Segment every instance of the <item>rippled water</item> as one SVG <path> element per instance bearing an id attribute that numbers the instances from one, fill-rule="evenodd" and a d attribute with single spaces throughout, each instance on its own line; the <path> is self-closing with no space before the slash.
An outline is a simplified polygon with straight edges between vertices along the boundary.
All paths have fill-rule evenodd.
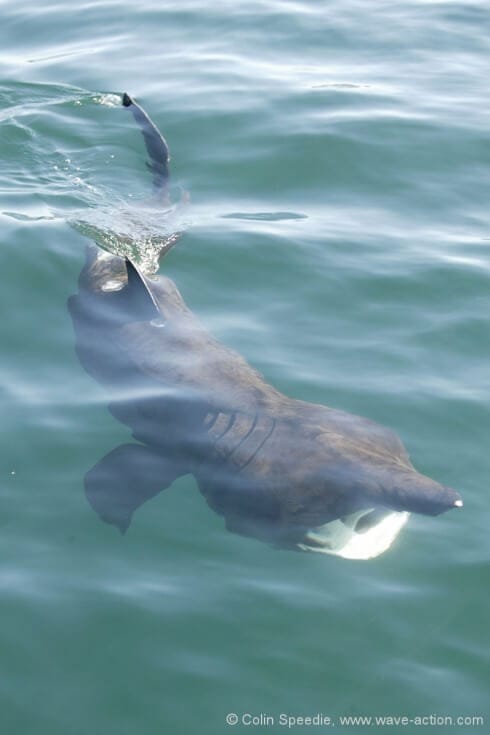
<path id="1" fill-rule="evenodd" d="M 2 3 L 0 58 L 1 206 L 3 473 L 0 586 L 2 597 L 2 729 L 13 735 L 84 733 L 224 733 L 226 713 L 270 714 L 276 725 L 251 729 L 281 731 L 278 715 L 485 715 L 485 726 L 400 727 L 401 732 L 488 732 L 488 492 L 490 255 L 488 66 L 490 11 L 485 2 L 347 2 L 229 1 L 213 6 L 190 0 L 169 7 L 147 0 L 139 5 L 109 2 L 69 4 Z M 101 456 L 130 436 L 108 413 L 106 396 L 78 364 L 66 300 L 76 289 L 88 234 L 127 240 L 161 238 L 178 229 L 184 234 L 163 265 L 192 309 L 221 341 L 235 348 L 286 394 L 352 411 L 392 427 L 400 434 L 419 470 L 461 491 L 465 509 L 436 518 L 412 517 L 393 548 L 381 558 L 365 563 L 283 551 L 227 533 L 220 518 L 212 514 L 188 477 L 141 509 L 125 537 L 98 519 L 84 499 L 83 476 Z M 190 203 L 154 220 L 142 142 L 131 118 L 115 104 L 126 89 L 144 105 L 171 144 L 174 205 L 189 191 Z M 352 733 L 374 730 L 368 727 L 339 726 L 335 730 Z"/>

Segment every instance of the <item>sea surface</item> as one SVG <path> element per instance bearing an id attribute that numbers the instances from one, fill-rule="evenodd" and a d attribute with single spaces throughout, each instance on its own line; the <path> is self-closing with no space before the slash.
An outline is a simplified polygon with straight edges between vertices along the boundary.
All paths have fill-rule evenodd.
<path id="1" fill-rule="evenodd" d="M 489 733 L 490 271 L 490 7 L 487 1 L 265 0 L 98 2 L 0 2 L 0 275 L 1 341 L 0 730 L 7 735 L 222 735 L 234 732 Z M 393 428 L 402 438 L 417 469 L 462 492 L 464 508 L 436 518 L 413 516 L 389 552 L 369 562 L 281 550 L 226 532 L 222 519 L 211 512 L 189 476 L 139 509 L 126 536 L 96 517 L 84 496 L 83 476 L 103 455 L 131 436 L 107 411 L 107 396 L 78 363 L 66 301 L 75 290 L 92 228 L 110 234 L 125 226 L 137 242 L 140 225 L 124 222 L 126 209 L 152 193 L 141 135 L 119 101 L 124 90 L 134 95 L 165 134 L 171 149 L 174 197 L 189 191 L 190 201 L 178 214 L 182 238 L 160 268 L 176 282 L 190 308 L 221 341 L 234 348 L 287 395 L 358 413 Z M 348 717 L 406 716 L 406 725 L 345 722 Z M 332 724 L 281 723 L 280 716 L 330 718 Z M 165 226 L 150 217 L 140 228 Z"/>

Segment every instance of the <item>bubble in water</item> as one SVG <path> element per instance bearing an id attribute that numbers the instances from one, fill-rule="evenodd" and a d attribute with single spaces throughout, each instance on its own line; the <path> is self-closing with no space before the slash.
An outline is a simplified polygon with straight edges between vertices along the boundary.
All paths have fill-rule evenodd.
<path id="1" fill-rule="evenodd" d="M 161 328 L 165 327 L 165 322 L 163 319 L 159 318 L 154 318 L 156 319 L 151 320 L 150 324 L 155 327 L 157 328 Z"/>
<path id="2" fill-rule="evenodd" d="M 122 289 L 124 285 L 124 283 L 118 280 L 107 280 L 102 286 L 102 290 L 105 292 L 111 292 L 118 291 Z"/>

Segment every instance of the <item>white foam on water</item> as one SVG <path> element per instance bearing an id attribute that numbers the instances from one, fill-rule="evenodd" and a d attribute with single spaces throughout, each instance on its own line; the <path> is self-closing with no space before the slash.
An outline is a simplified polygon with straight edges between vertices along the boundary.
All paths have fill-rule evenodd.
<path id="1" fill-rule="evenodd" d="M 406 512 L 390 512 L 375 524 L 364 530 L 359 531 L 355 530 L 359 520 L 373 511 L 371 509 L 361 511 L 323 525 L 308 532 L 305 536 L 303 542 L 297 545 L 299 549 L 334 555 L 349 559 L 365 560 L 375 558 L 389 549 L 403 527 L 407 523 L 410 513 Z"/>
<path id="2" fill-rule="evenodd" d="M 109 93 L 98 95 L 93 98 L 93 101 L 99 104 L 110 107 L 120 107 L 122 104 L 122 96 L 120 95 Z"/>

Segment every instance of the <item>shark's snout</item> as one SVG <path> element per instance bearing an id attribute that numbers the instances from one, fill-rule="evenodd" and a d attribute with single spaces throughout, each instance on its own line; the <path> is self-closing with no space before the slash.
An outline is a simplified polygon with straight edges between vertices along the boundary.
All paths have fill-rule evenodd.
<path id="1" fill-rule="evenodd" d="M 444 486 L 415 472 L 413 478 L 405 478 L 398 484 L 396 482 L 387 496 L 389 507 L 398 510 L 403 510 L 433 516 L 439 515 L 453 508 L 463 508 L 463 501 L 459 493 L 450 487 Z"/>

